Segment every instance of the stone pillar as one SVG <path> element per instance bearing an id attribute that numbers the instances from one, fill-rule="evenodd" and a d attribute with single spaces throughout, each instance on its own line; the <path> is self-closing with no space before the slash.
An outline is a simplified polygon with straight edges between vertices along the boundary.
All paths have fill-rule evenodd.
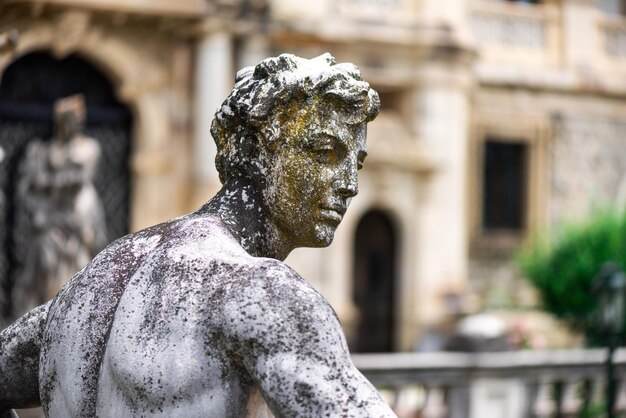
<path id="1" fill-rule="evenodd" d="M 427 327 L 441 321 L 446 313 L 444 294 L 452 292 L 463 292 L 467 281 L 468 239 L 467 214 L 468 209 L 467 188 L 467 162 L 468 158 L 470 98 L 473 82 L 467 50 L 459 51 L 457 57 L 438 58 L 437 47 L 432 47 L 432 54 L 427 54 L 419 65 L 416 88 L 413 96 L 414 132 L 435 161 L 436 171 L 422 183 L 425 185 L 417 214 L 418 219 L 415 232 L 417 257 L 415 276 L 417 281 L 414 312 L 422 331 Z"/>
<path id="2" fill-rule="evenodd" d="M 164 221 L 177 214 L 172 200 L 164 200 L 163 196 L 170 196 L 173 190 L 171 178 L 172 166 L 169 156 L 171 149 L 168 143 L 171 132 L 171 121 L 169 117 L 165 89 L 157 89 L 153 91 L 142 91 L 131 99 L 126 95 L 127 100 L 135 104 L 139 122 L 136 126 L 134 134 L 135 142 L 131 161 L 132 173 L 131 215 L 130 224 L 131 231 L 136 231 Z"/>
<path id="3" fill-rule="evenodd" d="M 199 206 L 207 200 L 218 190 L 220 185 L 215 165 L 216 147 L 210 133 L 210 128 L 215 112 L 229 93 L 234 83 L 234 73 L 232 59 L 233 53 L 231 35 L 223 31 L 217 31 L 204 34 L 198 41 L 197 46 L 194 95 L 195 93 L 193 169 L 195 182 L 193 197 L 194 206 Z"/>
<path id="4" fill-rule="evenodd" d="M 581 70 L 588 73 L 590 67 L 597 63 L 598 51 L 604 50 L 601 44 L 600 33 L 598 25 L 599 15 L 599 9 L 595 0 L 564 0 L 562 5 L 563 27 L 563 56 L 565 65 L 576 70 Z"/>
<path id="5" fill-rule="evenodd" d="M 240 46 L 237 56 L 238 55 L 237 71 L 248 66 L 254 66 L 264 59 L 269 57 L 271 54 L 267 39 L 259 34 L 253 34 L 242 38 Z"/>

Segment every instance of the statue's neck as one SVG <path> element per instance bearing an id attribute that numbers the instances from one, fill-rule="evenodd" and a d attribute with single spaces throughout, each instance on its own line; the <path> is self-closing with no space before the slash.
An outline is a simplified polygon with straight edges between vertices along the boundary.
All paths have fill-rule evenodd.
<path id="1" fill-rule="evenodd" d="M 198 210 L 198 214 L 219 216 L 223 222 L 230 230 L 246 251 L 253 256 L 274 258 L 283 261 L 293 248 L 274 225 L 269 216 L 269 212 L 264 204 L 259 188 L 242 181 L 234 181 L 224 185 L 220 191 L 208 202 Z"/>
<path id="2" fill-rule="evenodd" d="M 56 130 L 55 135 L 56 140 L 60 142 L 69 142 L 80 135 L 81 131 L 80 129 L 76 129 L 62 126 L 57 126 Z"/>

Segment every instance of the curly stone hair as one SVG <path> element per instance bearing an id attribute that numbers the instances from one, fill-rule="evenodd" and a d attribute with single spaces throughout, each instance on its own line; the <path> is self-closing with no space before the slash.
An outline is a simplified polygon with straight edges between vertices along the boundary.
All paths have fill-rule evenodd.
<path id="1" fill-rule="evenodd" d="M 211 127 L 211 133 L 217 145 L 216 165 L 222 184 L 231 179 L 249 175 L 251 149 L 263 144 L 275 143 L 281 138 L 280 117 L 292 104 L 304 107 L 311 104 L 311 98 L 318 98 L 340 110 L 350 124 L 358 124 L 371 121 L 377 116 L 380 106 L 378 94 L 361 77 L 357 67 L 349 63 L 337 64 L 334 57 L 326 53 L 312 59 L 304 59 L 291 54 L 285 54 L 264 60 L 254 67 L 246 67 L 238 72 L 233 90 L 217 111 Z"/>

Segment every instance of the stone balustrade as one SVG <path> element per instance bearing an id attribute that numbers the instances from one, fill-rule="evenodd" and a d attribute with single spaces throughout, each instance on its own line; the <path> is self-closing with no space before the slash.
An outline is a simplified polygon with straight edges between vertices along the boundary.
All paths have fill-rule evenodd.
<path id="1" fill-rule="evenodd" d="M 605 387 L 605 372 L 606 350 L 560 350 L 556 351 L 525 351 L 494 353 L 423 353 L 363 354 L 353 355 L 354 363 L 382 392 L 400 418 L 502 418 L 593 417 L 602 416 Z M 617 352 L 615 357 L 617 382 L 616 410 L 626 412 L 626 349 Z M 588 415 L 582 415 L 585 410 Z"/>
<path id="2" fill-rule="evenodd" d="M 609 59 L 617 61 L 621 61 L 622 65 L 626 65 L 626 19 L 620 18 L 614 19 L 609 18 L 600 20 L 599 29 L 603 43 L 603 50 L 605 54 L 607 54 Z"/>
<path id="3" fill-rule="evenodd" d="M 481 51 L 481 56 L 488 61 L 507 62 L 518 62 L 531 65 L 552 66 L 558 64 L 561 31 L 560 26 L 558 8 L 553 4 L 530 5 L 488 1 L 484 0 L 474 0 L 468 2 L 468 9 L 467 24 L 474 41 Z"/>

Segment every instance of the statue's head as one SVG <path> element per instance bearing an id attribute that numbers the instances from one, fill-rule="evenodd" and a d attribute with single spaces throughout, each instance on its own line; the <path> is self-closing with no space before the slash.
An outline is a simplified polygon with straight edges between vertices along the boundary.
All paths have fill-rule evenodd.
<path id="1" fill-rule="evenodd" d="M 235 87 L 216 114 L 211 130 L 218 149 L 216 164 L 222 183 L 236 182 L 251 185 L 261 192 L 269 220 L 297 246 L 324 246 L 329 244 L 351 198 L 357 194 L 357 169 L 361 166 L 366 155 L 366 123 L 374 119 L 378 113 L 380 105 L 378 95 L 360 76 L 359 70 L 352 64 L 337 64 L 331 55 L 325 54 L 310 60 L 283 53 L 280 57 L 266 59 L 256 66 L 243 69 L 237 75 Z"/>
<path id="2" fill-rule="evenodd" d="M 54 119 L 58 137 L 62 139 L 68 139 L 81 132 L 84 128 L 86 112 L 84 98 L 82 95 L 75 95 L 59 99 L 54 104 Z"/>

